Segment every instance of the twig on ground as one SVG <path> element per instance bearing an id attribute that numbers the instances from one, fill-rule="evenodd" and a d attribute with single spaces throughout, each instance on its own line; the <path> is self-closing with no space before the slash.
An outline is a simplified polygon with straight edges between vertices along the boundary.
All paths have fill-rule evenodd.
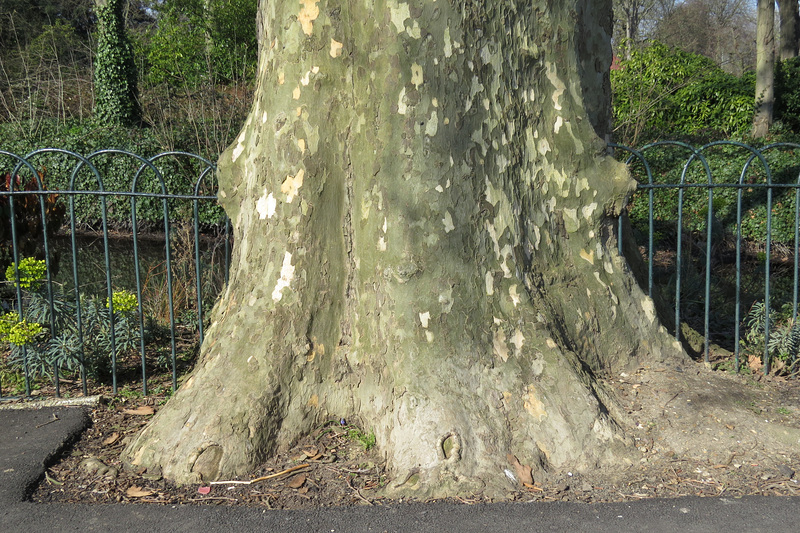
<path id="1" fill-rule="evenodd" d="M 210 485 L 233 484 L 243 484 L 248 485 L 259 482 L 279 477 L 295 471 L 310 467 L 310 464 L 304 463 L 277 473 L 247 481 L 234 480 L 224 481 L 213 481 L 209 483 Z"/>

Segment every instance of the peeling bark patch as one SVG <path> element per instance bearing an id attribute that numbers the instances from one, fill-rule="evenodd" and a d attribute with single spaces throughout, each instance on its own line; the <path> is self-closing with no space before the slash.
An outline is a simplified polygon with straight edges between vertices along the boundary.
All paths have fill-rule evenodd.
<path id="1" fill-rule="evenodd" d="M 535 418 L 540 421 L 544 418 L 548 416 L 543 404 L 536 396 L 536 390 L 534 385 L 528 385 L 527 392 L 524 396 L 524 408 Z"/>
<path id="2" fill-rule="evenodd" d="M 265 189 L 264 194 L 257 202 L 256 209 L 259 214 L 260 219 L 271 218 L 273 217 L 276 211 L 277 201 L 271 192 L 267 196 L 267 192 Z"/>
<path id="3" fill-rule="evenodd" d="M 499 358 L 504 362 L 508 361 L 509 356 L 509 352 L 508 347 L 506 343 L 506 338 L 505 333 L 501 330 L 495 330 L 493 337 L 493 347 L 494 355 Z"/>
<path id="4" fill-rule="evenodd" d="M 655 321 L 655 313 L 653 300 L 647 297 L 642 301 L 642 307 L 648 319 L 651 324 Z"/>
<path id="5" fill-rule="evenodd" d="M 302 7 L 297 17 L 298 22 L 300 23 L 303 31 L 306 35 L 311 35 L 313 31 L 313 21 L 316 20 L 319 15 L 319 7 L 317 6 L 318 0 L 299 0 Z"/>
<path id="6" fill-rule="evenodd" d="M 453 223 L 452 217 L 449 211 L 446 211 L 444 219 L 442 219 L 444 226 L 445 233 L 448 233 L 454 229 L 455 227 Z"/>
<path id="7" fill-rule="evenodd" d="M 337 41 L 333 39 L 331 39 L 330 49 L 329 53 L 332 58 L 336 58 L 342 55 L 343 43 Z"/>
<path id="8" fill-rule="evenodd" d="M 419 316 L 421 324 L 423 328 L 427 328 L 428 326 L 429 321 L 430 317 L 430 312 L 425 311 L 427 312 L 421 313 L 419 313 Z"/>
<path id="9" fill-rule="evenodd" d="M 391 11 L 391 19 L 398 33 L 401 33 L 405 31 L 405 20 L 410 19 L 410 12 L 409 5 L 406 3 L 398 4 L 392 1 L 389 6 Z"/>
<path id="10" fill-rule="evenodd" d="M 414 84 L 416 89 L 419 89 L 419 86 L 423 84 L 423 71 L 421 66 L 415 63 L 411 67 L 411 83 Z"/>
<path id="11" fill-rule="evenodd" d="M 303 184 L 304 174 L 304 170 L 300 169 L 294 177 L 288 176 L 281 186 L 281 192 L 287 195 L 286 203 L 291 203 L 297 194 L 299 189 Z"/>
<path id="12" fill-rule="evenodd" d="M 273 291 L 272 296 L 273 301 L 277 302 L 282 299 L 282 289 L 289 287 L 294 277 L 295 268 L 291 263 L 292 254 L 288 252 L 285 252 L 283 263 L 281 270 L 281 275 Z"/>
<path id="13" fill-rule="evenodd" d="M 580 252 L 580 257 L 582 258 L 588 262 L 593 265 L 594 263 L 594 251 L 588 252 L 585 250 L 583 248 Z"/>

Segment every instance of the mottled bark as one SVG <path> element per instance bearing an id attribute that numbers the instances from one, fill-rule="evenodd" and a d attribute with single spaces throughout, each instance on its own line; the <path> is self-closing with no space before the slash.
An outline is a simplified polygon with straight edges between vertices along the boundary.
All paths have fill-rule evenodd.
<path id="1" fill-rule="evenodd" d="M 510 453 L 535 472 L 560 468 L 583 469 L 627 459 L 631 453 L 611 396 L 596 382 L 596 375 L 651 361 L 682 357 L 683 352 L 656 321 L 653 304 L 639 289 L 616 250 L 611 223 L 634 186 L 623 165 L 605 155 L 603 138 L 609 124 L 610 1 L 522 1 L 266 1 L 261 5 L 259 81 L 252 110 L 239 138 L 220 158 L 221 199 L 236 228 L 232 280 L 217 305 L 196 371 L 125 452 L 127 462 L 162 469 L 165 476 L 186 483 L 242 473 L 326 420 L 347 417 L 374 432 L 393 479 L 387 491 L 437 495 L 507 490 Z"/>

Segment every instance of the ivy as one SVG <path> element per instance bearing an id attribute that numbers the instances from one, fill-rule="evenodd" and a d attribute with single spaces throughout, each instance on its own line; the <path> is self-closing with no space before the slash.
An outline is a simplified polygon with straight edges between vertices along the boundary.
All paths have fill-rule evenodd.
<path id="1" fill-rule="evenodd" d="M 97 50 L 95 62 L 95 120 L 101 124 L 107 125 L 114 124 L 130 125 L 140 121 L 140 111 L 137 96 L 137 75 L 131 47 L 125 31 L 121 0 L 104 0 L 96 6 L 97 26 Z"/>

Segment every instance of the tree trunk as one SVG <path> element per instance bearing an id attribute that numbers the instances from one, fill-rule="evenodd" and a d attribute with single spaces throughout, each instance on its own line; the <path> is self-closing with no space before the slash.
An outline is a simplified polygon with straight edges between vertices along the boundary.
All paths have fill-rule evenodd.
<path id="1" fill-rule="evenodd" d="M 596 376 L 640 364 L 684 357 L 682 350 L 657 322 L 652 301 L 641 292 L 616 248 L 611 226 L 634 185 L 624 166 L 605 155 L 603 137 L 609 129 L 610 0 L 382 1 L 371 2 L 302 0 L 298 3 L 265 0 L 261 4 L 259 78 L 253 107 L 239 138 L 220 158 L 220 198 L 236 229 L 231 281 L 216 307 L 196 371 L 124 453 L 127 463 L 161 468 L 165 477 L 184 483 L 242 474 L 328 419 L 351 418 L 375 434 L 393 480 L 387 492 L 438 495 L 507 491 L 510 453 L 537 473 L 558 468 L 583 469 L 624 460 L 633 454 L 611 395 L 596 381 Z"/>
<path id="2" fill-rule="evenodd" d="M 752 136 L 756 138 L 765 137 L 769 132 L 773 119 L 774 95 L 774 32 L 775 4 L 774 0 L 758 0 L 757 11 L 757 27 L 756 44 L 757 48 L 756 85 L 755 93 L 756 99 L 756 110 L 753 123 Z"/>
<path id="3" fill-rule="evenodd" d="M 785 60 L 793 58 L 798 55 L 798 44 L 800 20 L 800 13 L 798 0 L 778 0 L 780 27 L 780 59 Z"/>

